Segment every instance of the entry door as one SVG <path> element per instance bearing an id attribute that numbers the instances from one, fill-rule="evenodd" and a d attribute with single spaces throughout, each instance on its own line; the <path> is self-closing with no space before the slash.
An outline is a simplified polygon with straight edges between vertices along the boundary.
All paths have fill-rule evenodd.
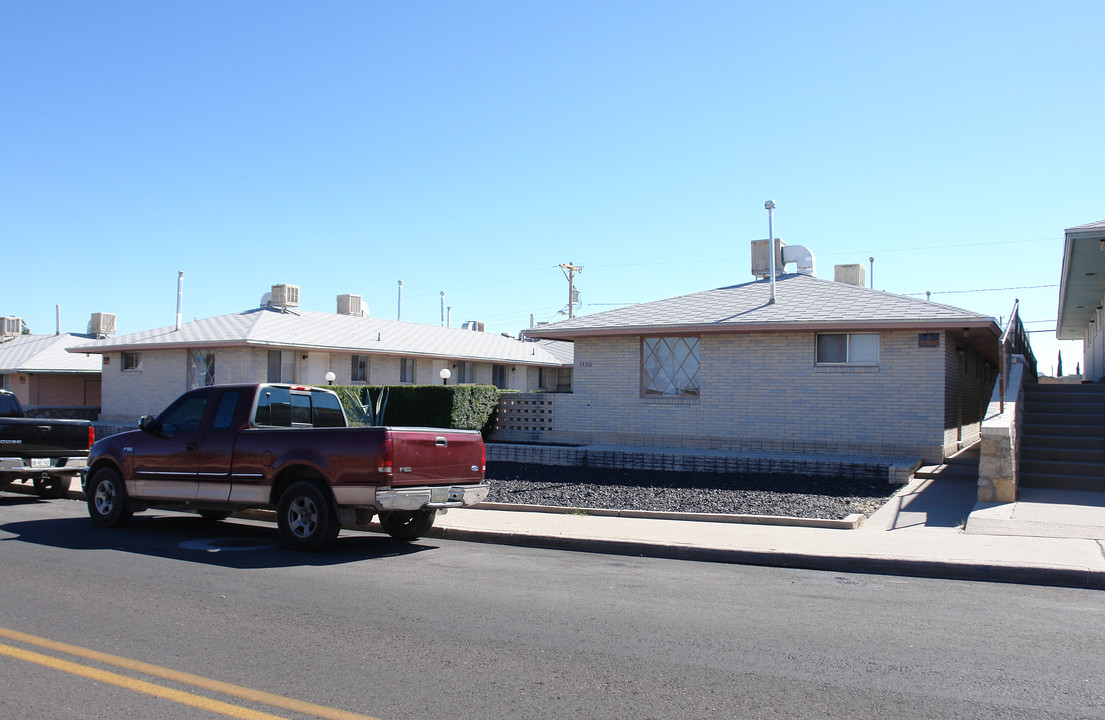
<path id="1" fill-rule="evenodd" d="M 307 363 L 307 374 L 305 384 L 312 385 L 326 385 L 325 376 L 330 369 L 330 355 L 327 353 L 309 353 Z"/>

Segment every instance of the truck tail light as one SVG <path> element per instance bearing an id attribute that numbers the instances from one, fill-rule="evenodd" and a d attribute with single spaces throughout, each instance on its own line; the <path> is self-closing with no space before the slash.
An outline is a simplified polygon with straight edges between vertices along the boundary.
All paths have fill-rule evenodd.
<path id="1" fill-rule="evenodd" d="M 94 428 L 90 424 L 88 431 L 88 449 L 91 448 L 95 441 L 95 432 Z"/>
<path id="2" fill-rule="evenodd" d="M 381 473 L 391 474 L 393 471 L 393 444 L 392 439 L 389 434 L 384 439 L 379 448 L 378 452 L 377 471 Z"/>
<path id="3" fill-rule="evenodd" d="M 481 472 L 486 472 L 486 446 L 481 441 Z"/>

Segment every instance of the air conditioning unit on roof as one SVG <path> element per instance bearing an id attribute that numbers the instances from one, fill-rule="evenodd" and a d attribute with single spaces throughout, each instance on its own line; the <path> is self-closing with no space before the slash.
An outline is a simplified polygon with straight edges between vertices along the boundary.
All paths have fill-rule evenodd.
<path id="1" fill-rule="evenodd" d="M 278 284 L 271 287 L 271 305 L 279 307 L 298 307 L 300 302 L 300 290 L 299 286 L 287 284 Z"/>
<path id="2" fill-rule="evenodd" d="M 22 320 L 18 317 L 4 317 L 0 319 L 0 336 L 13 336 L 21 334 L 22 324 Z"/>
<path id="3" fill-rule="evenodd" d="M 362 296 L 349 294 L 337 295 L 337 313 L 341 315 L 362 316 L 366 315 L 362 301 Z"/>
<path id="4" fill-rule="evenodd" d="M 100 337 L 114 335 L 116 332 L 116 315 L 112 313 L 92 313 L 88 327 L 88 334 L 94 335 Z"/>

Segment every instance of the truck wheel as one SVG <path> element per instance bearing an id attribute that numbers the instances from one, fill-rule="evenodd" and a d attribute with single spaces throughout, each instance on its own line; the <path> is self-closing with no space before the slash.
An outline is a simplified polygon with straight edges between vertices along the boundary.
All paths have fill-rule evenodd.
<path id="1" fill-rule="evenodd" d="M 415 511 L 393 511 L 379 514 L 379 522 L 385 532 L 395 539 L 405 541 L 418 539 L 426 534 L 433 525 L 436 515 L 436 509 L 424 509 Z"/>
<path id="2" fill-rule="evenodd" d="M 69 476 L 52 476 L 45 479 L 40 477 L 34 479 L 33 483 L 36 494 L 43 499 L 57 499 L 67 497 L 72 478 Z"/>
<path id="3" fill-rule="evenodd" d="M 87 503 L 90 516 L 95 524 L 105 527 L 114 527 L 128 524 L 134 512 L 127 501 L 125 485 L 115 469 L 105 467 L 96 471 L 88 482 L 87 495 Z"/>
<path id="4" fill-rule="evenodd" d="M 318 486 L 310 482 L 302 481 L 293 484 L 282 494 L 278 507 L 278 526 L 280 534 L 286 546 L 295 550 L 312 551 L 326 548 L 334 542 L 340 530 L 340 523 L 329 498 Z"/>

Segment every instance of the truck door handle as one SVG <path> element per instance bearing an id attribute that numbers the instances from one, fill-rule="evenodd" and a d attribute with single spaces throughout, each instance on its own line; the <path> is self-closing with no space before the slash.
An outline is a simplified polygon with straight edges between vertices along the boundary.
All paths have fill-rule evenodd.
<path id="1" fill-rule="evenodd" d="M 187 444 L 185 449 L 190 452 L 197 451 L 198 449 L 198 443 L 193 442 L 188 444 Z"/>
<path id="2" fill-rule="evenodd" d="M 448 441 L 445 437 L 439 436 L 435 438 L 435 447 L 448 447 Z"/>

